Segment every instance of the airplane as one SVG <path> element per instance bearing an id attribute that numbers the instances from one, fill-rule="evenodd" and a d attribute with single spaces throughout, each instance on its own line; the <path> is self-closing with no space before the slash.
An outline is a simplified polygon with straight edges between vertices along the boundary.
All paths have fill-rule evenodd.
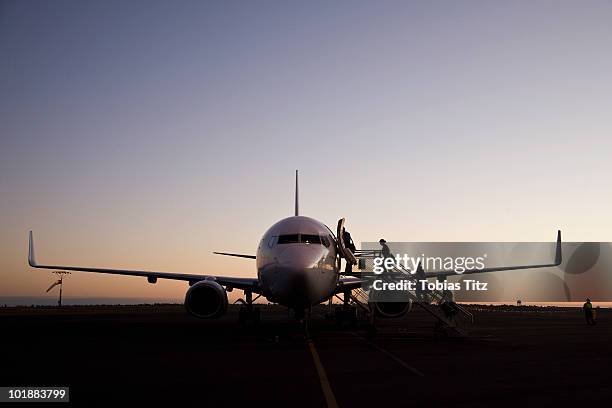
<path id="1" fill-rule="evenodd" d="M 250 255 L 222 252 L 213 252 L 220 255 L 252 259 L 256 261 L 257 277 L 249 278 L 177 273 L 55 265 L 38 265 L 35 257 L 33 233 L 29 232 L 29 244 L 28 263 L 33 268 L 100 273 L 146 277 L 149 283 L 154 284 L 159 279 L 186 280 L 190 286 L 186 293 L 184 303 L 188 313 L 198 318 L 208 319 L 221 317 L 226 312 L 228 305 L 227 293 L 235 289 L 242 290 L 245 295 L 245 305 L 240 311 L 239 317 L 241 321 L 259 321 L 260 316 L 259 309 L 253 307 L 253 301 L 262 296 L 270 301 L 287 307 L 295 311 L 295 318 L 304 319 L 305 311 L 340 294 L 344 294 L 344 305 L 348 305 L 352 291 L 361 288 L 364 280 L 354 276 L 342 276 L 341 262 L 343 258 L 352 264 L 358 263 L 352 253 L 346 249 L 343 239 L 344 219 L 339 220 L 336 237 L 330 228 L 320 221 L 299 214 L 298 173 L 296 169 L 295 178 L 295 209 L 294 216 L 282 219 L 270 227 L 261 238 L 255 255 Z M 555 261 L 548 264 L 513 266 L 466 270 L 462 274 L 484 273 L 510 270 L 552 267 L 561 265 L 561 232 L 558 230 Z M 373 310 L 381 317 L 402 317 L 409 309 L 408 301 L 403 304 L 391 304 L 387 302 L 376 302 Z M 426 276 L 441 279 L 456 273 L 452 271 L 427 271 Z M 259 295 L 253 300 L 253 294 Z"/>

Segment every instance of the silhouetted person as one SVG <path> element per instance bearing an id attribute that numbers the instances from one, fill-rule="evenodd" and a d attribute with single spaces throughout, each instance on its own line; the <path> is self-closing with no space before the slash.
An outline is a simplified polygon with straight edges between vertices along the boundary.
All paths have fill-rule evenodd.
<path id="1" fill-rule="evenodd" d="M 451 290 L 445 289 L 442 294 L 442 301 L 440 305 L 441 308 L 448 320 L 453 321 L 458 309 L 455 308 L 454 296 Z"/>
<path id="2" fill-rule="evenodd" d="M 349 232 L 345 229 L 344 228 L 343 235 L 343 239 L 345 248 L 349 250 L 353 255 L 356 251 L 356 247 Z M 353 265 L 347 260 L 345 269 L 345 273 L 348 274 L 352 273 L 352 267 Z"/>
<path id="3" fill-rule="evenodd" d="M 585 320 L 588 326 L 589 325 L 596 325 L 595 321 L 593 317 L 593 308 L 589 298 L 587 298 L 586 301 L 583 306 L 583 310 L 585 315 Z"/>
<path id="4" fill-rule="evenodd" d="M 389 272 L 389 271 L 385 265 L 386 264 L 384 261 L 388 258 L 394 259 L 394 257 L 389 247 L 386 243 L 386 239 L 380 239 L 379 242 L 382 248 L 381 249 L 381 254 L 383 259 L 383 263 L 384 267 L 387 272 Z"/>
<path id="5" fill-rule="evenodd" d="M 390 249 L 386 243 L 386 240 L 384 239 L 380 239 L 379 242 L 382 248 L 381 249 L 382 257 L 386 259 L 387 258 L 394 258 L 393 254 L 391 253 Z"/>

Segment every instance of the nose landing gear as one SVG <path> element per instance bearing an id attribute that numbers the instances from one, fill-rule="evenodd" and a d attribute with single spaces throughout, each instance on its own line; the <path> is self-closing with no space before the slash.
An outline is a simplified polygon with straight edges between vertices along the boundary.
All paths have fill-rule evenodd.
<path id="1" fill-rule="evenodd" d="M 245 291 L 245 296 L 246 300 L 239 310 L 239 322 L 242 324 L 246 324 L 250 322 L 257 326 L 260 322 L 260 308 L 253 306 L 253 301 L 258 299 L 260 296 L 259 294 L 254 300 L 251 291 Z"/>

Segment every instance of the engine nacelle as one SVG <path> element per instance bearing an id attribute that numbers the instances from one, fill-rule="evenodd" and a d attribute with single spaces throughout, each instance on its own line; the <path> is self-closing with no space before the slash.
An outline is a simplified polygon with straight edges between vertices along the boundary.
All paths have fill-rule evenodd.
<path id="1" fill-rule="evenodd" d="M 408 312 L 412 309 L 412 301 L 410 300 L 406 302 L 373 302 L 373 305 L 377 314 L 382 317 L 387 318 L 396 318 L 404 316 Z"/>
<path id="2" fill-rule="evenodd" d="M 185 306 L 188 312 L 195 317 L 208 319 L 217 318 L 223 315 L 227 311 L 228 301 L 227 292 L 221 285 L 214 281 L 210 280 L 205 280 L 193 284 L 186 293 L 185 302 Z"/>

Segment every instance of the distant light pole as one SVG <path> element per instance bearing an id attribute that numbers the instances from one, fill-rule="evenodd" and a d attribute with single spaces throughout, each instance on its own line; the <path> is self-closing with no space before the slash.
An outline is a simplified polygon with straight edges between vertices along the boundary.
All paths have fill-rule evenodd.
<path id="1" fill-rule="evenodd" d="M 62 307 L 62 299 L 63 283 L 63 279 L 64 275 L 71 274 L 70 272 L 64 271 L 53 271 L 52 273 L 57 275 L 59 279 L 55 282 L 48 288 L 46 292 L 48 292 L 54 287 L 59 285 L 60 289 L 59 294 L 58 306 Z"/>

